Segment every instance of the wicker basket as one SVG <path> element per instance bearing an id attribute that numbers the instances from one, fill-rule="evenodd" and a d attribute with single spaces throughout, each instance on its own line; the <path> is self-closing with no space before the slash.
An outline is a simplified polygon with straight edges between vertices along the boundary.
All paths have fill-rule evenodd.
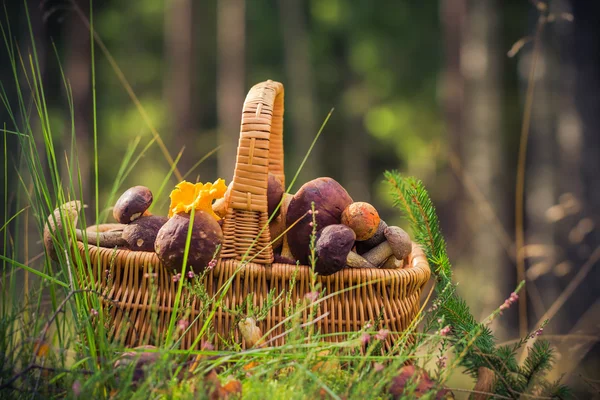
<path id="1" fill-rule="evenodd" d="M 209 296 L 214 296 L 232 276 L 234 280 L 223 298 L 223 307 L 216 309 L 213 322 L 214 345 L 217 349 L 221 343 L 219 336 L 227 338 L 232 337 L 246 349 L 246 345 L 236 325 L 237 317 L 228 311 L 241 304 L 252 293 L 254 305 L 262 305 L 271 289 L 278 293 L 290 290 L 293 275 L 296 283 L 291 290 L 291 304 L 302 300 L 311 289 L 310 267 L 274 263 L 269 234 L 266 196 L 268 172 L 274 173 L 284 182 L 282 133 L 283 129 L 283 85 L 268 80 L 253 87 L 248 94 L 243 107 L 239 145 L 230 201 L 223 226 L 224 240 L 217 265 L 205 275 L 203 284 Z M 326 295 L 339 292 L 319 302 L 314 328 L 325 334 L 326 340 L 336 341 L 347 337 L 346 333 L 360 330 L 369 322 L 380 321 L 381 325 L 392 332 L 387 339 L 387 347 L 391 345 L 399 333 L 405 330 L 418 312 L 422 288 L 431 276 L 429 266 L 421 249 L 414 243 L 407 267 L 402 269 L 345 269 L 330 276 L 316 277 Z M 152 343 L 168 327 L 178 287 L 155 253 L 103 248 L 79 242 L 78 247 L 83 257 L 87 249 L 92 267 L 92 279 L 100 278 L 100 285 L 110 300 L 106 301 L 111 323 L 111 335 L 130 346 Z M 270 332 L 271 346 L 284 344 L 286 299 L 270 310 L 267 317 L 258 323 L 263 333 Z M 181 342 L 181 348 L 190 348 L 195 342 L 204 322 L 196 319 L 202 307 L 200 300 L 183 293 L 190 326 Z"/>

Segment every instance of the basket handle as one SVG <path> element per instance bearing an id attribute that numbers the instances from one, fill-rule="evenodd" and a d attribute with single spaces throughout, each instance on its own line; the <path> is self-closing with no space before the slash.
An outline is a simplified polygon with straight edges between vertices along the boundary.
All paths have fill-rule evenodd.
<path id="1" fill-rule="evenodd" d="M 240 135 L 235 168 L 226 216 L 223 226 L 224 237 L 220 257 L 242 259 L 246 254 L 246 259 L 253 258 L 253 262 L 267 264 L 272 262 L 273 257 L 268 226 L 267 199 L 268 172 L 276 175 L 285 187 L 283 141 L 284 88 L 281 83 L 268 80 L 252 87 L 245 100 L 242 113 Z"/>

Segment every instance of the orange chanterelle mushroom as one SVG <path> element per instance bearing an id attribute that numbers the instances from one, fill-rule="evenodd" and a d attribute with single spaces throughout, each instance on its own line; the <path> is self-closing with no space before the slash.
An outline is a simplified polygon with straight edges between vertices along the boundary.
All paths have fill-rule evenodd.
<path id="1" fill-rule="evenodd" d="M 213 200 L 223 197 L 227 189 L 224 179 L 218 179 L 213 183 L 208 182 L 204 184 L 200 183 L 195 184 L 185 181 L 180 182 L 170 194 L 171 202 L 169 209 L 169 218 L 178 213 L 190 213 L 193 209 L 196 211 L 205 211 L 217 220 L 222 219 L 214 213 L 212 207 Z"/>

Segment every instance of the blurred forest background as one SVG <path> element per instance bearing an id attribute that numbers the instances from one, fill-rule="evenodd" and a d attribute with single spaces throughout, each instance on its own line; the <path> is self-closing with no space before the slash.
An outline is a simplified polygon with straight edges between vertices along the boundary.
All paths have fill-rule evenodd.
<path id="1" fill-rule="evenodd" d="M 437 206 L 461 292 L 480 319 L 502 303 L 517 284 L 515 233 L 515 192 L 519 143 L 533 48 L 528 39 L 535 35 L 540 9 L 527 0 L 481 1 L 459 0 L 420 1 L 262 0 L 156 0 L 134 1 L 98 0 L 93 3 L 94 28 L 144 108 L 148 122 L 136 106 L 98 41 L 96 47 L 97 126 L 100 173 L 100 205 L 104 205 L 128 146 L 138 139 L 140 150 L 154 139 L 149 124 L 159 133 L 172 159 L 185 147 L 178 166 L 182 174 L 218 145 L 220 149 L 195 169 L 188 180 L 211 181 L 223 176 L 229 184 L 233 172 L 242 104 L 251 85 L 270 78 L 285 84 L 285 123 L 286 173 L 292 177 L 331 107 L 334 112 L 300 176 L 296 189 L 304 182 L 319 176 L 331 176 L 344 185 L 355 200 L 371 201 L 389 223 L 402 223 L 382 183 L 384 170 L 396 169 L 424 180 Z M 597 377 L 599 324 L 600 190 L 600 3 L 593 0 L 553 0 L 547 11 L 557 19 L 543 27 L 536 70 L 525 184 L 525 245 L 528 329 L 534 329 L 541 318 L 553 317 L 545 331 L 559 350 L 568 363 L 559 363 L 559 373 L 572 371 L 579 364 L 581 374 Z M 86 21 L 91 9 L 86 1 L 46 0 L 27 2 L 41 63 L 46 97 L 52 112 L 56 147 L 70 148 L 71 119 L 53 43 L 73 91 L 75 128 L 85 202 L 94 210 L 93 143 L 90 37 Z M 121 188 L 141 184 L 157 190 L 170 165 L 155 141 Z M 25 55 L 30 49 L 24 5 L 20 0 L 4 0 L 7 17 Z M 514 338 L 520 332 L 517 306 L 495 322 L 494 330 L 502 341 Z M 16 99 L 14 82 L 4 48 L 0 54 L 0 79 L 10 98 Z M 10 163 L 18 163 L 19 151 L 15 137 L 8 135 Z M 0 123 L 13 130 L 4 109 L 0 107 Z M 19 185 L 17 175 L 8 174 L 11 193 Z M 520 39 L 524 45 L 513 58 L 507 54 Z M 172 177 L 167 193 L 178 181 Z"/>

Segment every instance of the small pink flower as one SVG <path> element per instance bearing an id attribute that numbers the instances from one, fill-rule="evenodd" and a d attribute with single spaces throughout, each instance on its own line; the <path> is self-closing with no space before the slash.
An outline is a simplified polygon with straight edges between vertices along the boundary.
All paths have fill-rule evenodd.
<path id="1" fill-rule="evenodd" d="M 502 311 L 503 311 L 509 308 L 510 307 L 510 303 L 509 303 L 505 301 L 499 308 L 501 312 Z"/>
<path id="2" fill-rule="evenodd" d="M 366 329 L 370 329 L 372 326 L 372 324 L 371 323 L 367 323 L 364 328 Z"/>
<path id="3" fill-rule="evenodd" d="M 216 259 L 212 259 L 208 264 L 207 267 L 210 271 L 211 270 L 217 265 L 217 261 Z"/>
<path id="4" fill-rule="evenodd" d="M 442 336 L 446 336 L 450 333 L 451 329 L 450 325 L 447 325 L 439 331 L 439 334 Z"/>
<path id="5" fill-rule="evenodd" d="M 389 334 L 389 330 L 385 329 L 381 329 L 374 337 L 378 340 L 385 340 Z"/>
<path id="6" fill-rule="evenodd" d="M 540 336 L 543 332 L 543 328 L 540 328 L 535 332 L 536 336 Z"/>
<path id="7" fill-rule="evenodd" d="M 193 271 L 188 271 L 187 276 L 189 279 L 193 279 L 195 275 Z"/>
<path id="8" fill-rule="evenodd" d="M 311 222 L 313 221 L 309 222 L 309 226 L 312 227 L 313 226 L 313 222 Z"/>
<path id="9" fill-rule="evenodd" d="M 178 273 L 172 277 L 172 281 L 175 283 L 179 281 L 181 278 L 181 273 Z"/>
<path id="10" fill-rule="evenodd" d="M 185 319 L 180 319 L 177 324 L 178 329 L 183 331 L 184 330 L 189 326 L 189 322 Z"/>
<path id="11" fill-rule="evenodd" d="M 79 380 L 75 380 L 72 386 L 72 389 L 73 393 L 76 397 L 80 395 L 81 393 L 81 384 Z"/>
<path id="12" fill-rule="evenodd" d="M 306 293 L 304 297 L 311 303 L 316 301 L 319 297 L 319 292 L 315 291 L 311 292 Z"/>
<path id="13" fill-rule="evenodd" d="M 214 350 L 214 346 L 209 342 L 206 341 L 202 341 L 201 344 L 201 350 L 205 350 L 210 351 Z"/>
<path id="14" fill-rule="evenodd" d="M 98 311 L 93 308 L 91 308 L 90 311 L 91 316 L 95 317 L 96 316 L 98 315 Z"/>
<path id="15" fill-rule="evenodd" d="M 443 321 L 443 320 L 444 319 L 440 318 L 436 321 L 441 324 Z"/>
<path id="16" fill-rule="evenodd" d="M 383 364 L 375 362 L 373 366 L 375 372 L 380 372 L 384 370 L 385 368 Z"/>
<path id="17" fill-rule="evenodd" d="M 363 333 L 360 338 L 362 345 L 367 345 L 369 343 L 370 339 L 371 338 L 369 334 L 365 333 Z"/>
<path id="18" fill-rule="evenodd" d="M 311 215 L 313 214 L 313 210 L 311 208 L 309 211 L 308 209 L 308 214 Z"/>

